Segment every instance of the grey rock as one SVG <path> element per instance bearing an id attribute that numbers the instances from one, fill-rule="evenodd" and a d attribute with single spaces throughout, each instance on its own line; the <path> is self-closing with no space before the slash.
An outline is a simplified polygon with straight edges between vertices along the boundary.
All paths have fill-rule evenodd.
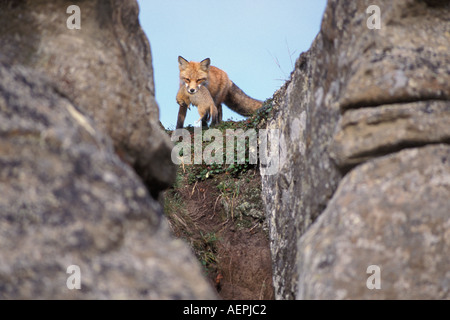
<path id="1" fill-rule="evenodd" d="M 59 0 L 57 1 L 1 1 L 0 6 L 0 44 L 3 60 L 12 65 L 18 64 L 28 66 L 46 75 L 58 85 L 59 90 L 80 108 L 83 113 L 93 119 L 98 127 L 113 139 L 115 149 L 122 159 L 132 165 L 144 181 L 154 197 L 162 190 L 174 181 L 175 167 L 171 160 L 171 142 L 167 135 L 160 129 L 158 106 L 154 97 L 154 85 L 151 53 L 149 43 L 140 26 L 138 18 L 139 8 L 135 0 L 122 1 L 112 0 L 76 1 L 81 11 L 81 30 L 69 30 L 66 23 L 70 15 L 66 12 L 70 2 Z"/>
<path id="2" fill-rule="evenodd" d="M 186 245 L 172 236 L 157 198 L 159 193 L 174 180 L 175 170 L 170 158 L 171 142 L 160 127 L 158 106 L 155 101 L 152 65 L 149 43 L 138 22 L 139 9 L 136 1 L 99 0 L 95 1 L 75 1 L 81 9 L 81 30 L 70 30 L 66 27 L 67 7 L 74 4 L 66 1 L 5 1 L 0 2 L 0 176 L 0 299 L 210 299 L 216 297 L 215 292 L 204 278 L 197 260 Z M 80 268 L 81 290 L 70 290 L 67 284 L 74 265 Z"/>
<path id="3" fill-rule="evenodd" d="M 270 233 L 271 249 L 273 260 L 273 279 L 276 299 L 293 299 L 297 290 L 297 280 L 298 276 L 296 267 L 297 241 L 327 205 L 342 175 L 332 159 L 328 155 L 328 145 L 334 134 L 341 111 L 335 99 L 340 88 L 338 70 L 329 65 L 334 53 L 320 33 L 309 51 L 301 55 L 288 83 L 275 93 L 273 103 L 274 117 L 268 120 L 267 129 L 277 129 L 280 133 L 278 137 L 279 150 L 273 154 L 279 159 L 279 170 L 273 175 L 266 175 L 263 167 L 261 168 L 262 176 L 262 191 Z M 322 75 L 324 68 L 328 70 L 327 78 Z"/>
<path id="4" fill-rule="evenodd" d="M 449 8 L 449 3 L 445 1 L 433 3 L 425 1 L 410 0 L 392 1 L 380 1 L 376 4 L 380 7 L 381 19 L 381 30 L 367 28 L 366 20 L 370 16 L 366 12 L 367 7 L 376 3 L 369 0 L 349 2 L 336 1 L 328 6 L 328 12 L 336 17 L 348 17 L 330 28 L 324 29 L 324 32 L 334 37 L 339 46 L 346 45 L 349 50 L 341 52 L 338 58 L 340 67 L 346 79 L 340 95 L 340 108 L 345 109 L 363 106 L 373 106 L 394 103 L 424 100 L 450 100 L 450 90 L 448 84 L 450 80 L 450 58 L 449 45 L 450 41 Z M 330 10 L 333 6 L 337 6 L 337 10 L 333 14 Z"/>
<path id="5" fill-rule="evenodd" d="M 407 147 L 419 146 L 432 143 L 450 142 L 450 101 L 439 101 L 435 100 L 401 104 L 384 105 L 377 107 L 356 109 L 347 111 L 340 120 L 339 128 L 330 147 L 330 154 L 339 166 L 346 168 L 358 164 L 376 156 L 384 154 Z"/>
<path id="6" fill-rule="evenodd" d="M 276 175 L 264 175 L 265 169 L 261 165 L 263 194 L 270 231 L 275 293 L 277 299 L 359 298 L 355 293 L 365 282 L 368 259 L 352 246 L 358 239 L 354 238 L 344 244 L 351 253 L 345 255 L 345 265 L 365 266 L 361 281 L 342 285 L 338 273 L 342 270 L 344 262 L 333 262 L 340 258 L 328 242 L 333 242 L 335 237 L 348 237 L 348 233 L 377 235 L 364 220 L 351 231 L 339 225 L 340 234 L 329 235 L 320 231 L 314 222 L 323 215 L 330 215 L 330 200 L 338 188 L 346 188 L 350 181 L 343 177 L 381 157 L 397 153 L 406 148 L 420 148 L 428 144 L 449 143 L 450 57 L 450 3 L 446 1 L 420 1 L 416 0 L 380 1 L 360 0 L 356 1 L 330 0 L 327 4 L 320 31 L 309 50 L 299 57 L 290 80 L 273 97 L 273 118 L 268 120 L 266 128 L 279 130 L 279 148 L 274 157 L 279 157 L 279 169 Z M 441 270 L 429 272 L 430 286 L 422 296 L 429 298 L 447 297 L 438 281 L 447 281 Z M 432 207 L 435 200 L 443 206 L 444 211 L 449 212 L 448 193 L 444 193 L 419 195 L 425 209 L 427 205 Z M 371 14 L 366 11 L 374 3 L 381 9 L 381 30 L 368 28 L 367 21 Z M 386 175 L 390 176 L 407 164 L 394 157 L 382 162 Z M 351 220 L 350 214 L 357 215 L 367 211 L 365 201 L 358 201 L 360 208 L 355 207 L 352 213 L 341 209 L 339 218 Z M 397 285 L 378 297 L 408 297 L 401 294 L 403 287 Z M 371 183 L 373 193 L 381 203 L 390 194 Z M 419 297 L 423 287 L 416 282 L 409 282 L 409 290 L 416 292 L 408 296 Z M 426 260 L 430 252 L 430 247 L 423 247 L 416 252 L 418 259 Z M 407 243 L 411 234 L 403 233 L 401 238 L 391 240 L 398 245 Z M 328 218 L 319 225 L 327 229 L 337 228 L 335 222 Z M 424 162 L 434 163 L 439 161 L 421 150 Z M 442 246 L 436 252 L 441 260 L 448 253 L 448 247 Z M 408 220 L 400 228 L 412 230 L 414 222 Z M 398 185 L 414 183 L 405 174 Z M 388 272 L 401 275 L 402 271 L 397 264 Z M 437 172 L 428 177 L 433 181 L 440 179 Z M 308 243 L 322 243 L 328 244 L 316 248 Z M 323 265 L 323 274 L 312 269 Z M 331 294 L 332 290 L 342 287 L 346 290 Z M 355 280 L 344 272 L 342 278 Z M 405 171 L 416 172 L 414 168 L 404 167 Z M 411 275 L 420 270 L 411 266 Z M 372 251 L 375 261 L 378 252 Z M 380 261 L 386 257 L 380 253 Z M 369 294 L 360 298 L 371 298 Z M 359 217 L 365 219 L 369 214 Z M 418 260 L 407 260 L 412 263 Z"/>
<path id="7" fill-rule="evenodd" d="M 95 122 L 82 114 L 81 110 L 58 91 L 58 87 L 38 72 L 22 67 L 12 67 L 0 62 L 0 285 L 0 299 L 208 299 L 216 296 L 202 275 L 199 265 L 185 244 L 172 238 L 158 202 L 152 198 L 136 173 L 115 154 L 111 139 L 95 127 Z M 79 265 L 81 274 L 81 290 L 69 290 L 66 283 L 70 275 L 66 272 L 71 265 Z"/>
<path id="8" fill-rule="evenodd" d="M 437 145 L 404 150 L 394 154 L 373 160 L 352 170 L 341 182 L 338 189 L 326 209 L 299 241 L 299 269 L 298 299 L 450 299 L 450 273 L 448 269 L 450 262 L 450 219 L 449 211 L 450 187 L 450 145 Z M 367 281 L 373 272 L 367 273 L 367 268 L 372 265 L 380 267 L 380 289 L 368 289 Z"/>

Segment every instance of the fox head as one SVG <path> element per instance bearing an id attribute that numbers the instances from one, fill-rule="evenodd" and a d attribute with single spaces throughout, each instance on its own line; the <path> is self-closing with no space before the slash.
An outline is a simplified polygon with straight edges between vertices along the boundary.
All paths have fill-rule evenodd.
<path id="1" fill-rule="evenodd" d="M 199 90 L 202 85 L 206 85 L 207 83 L 210 64 L 210 58 L 205 59 L 200 62 L 189 62 L 185 59 L 179 55 L 178 59 L 180 72 L 180 79 L 181 83 L 185 85 L 187 92 L 191 94 L 195 94 Z"/>

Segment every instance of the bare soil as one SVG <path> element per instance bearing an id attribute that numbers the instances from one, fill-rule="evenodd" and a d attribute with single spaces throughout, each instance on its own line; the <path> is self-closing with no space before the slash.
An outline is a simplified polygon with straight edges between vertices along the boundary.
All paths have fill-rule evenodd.
<path id="1" fill-rule="evenodd" d="M 253 170 L 238 179 L 232 178 L 225 174 L 189 185 L 185 179 L 177 183 L 177 187 L 166 193 L 166 203 L 165 210 L 175 235 L 186 240 L 191 246 L 197 257 L 204 268 L 205 275 L 216 289 L 220 297 L 226 300 L 267 300 L 274 299 L 274 292 L 272 282 L 272 270 L 268 236 L 264 226 L 263 219 L 244 214 L 236 208 L 245 201 L 255 203 L 254 199 L 247 199 L 247 190 L 257 190 L 261 184 L 259 172 Z M 227 194 L 217 186 L 224 181 L 240 184 L 238 191 Z"/>

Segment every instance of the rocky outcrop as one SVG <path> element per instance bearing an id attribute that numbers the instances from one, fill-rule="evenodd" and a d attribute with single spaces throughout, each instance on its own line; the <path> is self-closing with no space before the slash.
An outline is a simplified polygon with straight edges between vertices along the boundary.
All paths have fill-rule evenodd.
<path id="1" fill-rule="evenodd" d="M 148 41 L 140 26 L 138 19 L 139 8 L 136 1 L 99 0 L 95 1 L 77 1 L 76 5 L 80 8 L 81 29 L 68 29 L 67 21 L 72 15 L 67 13 L 67 8 L 73 4 L 66 1 L 6 1 L 0 2 L 0 46 L 4 61 L 10 64 L 18 64 L 30 67 L 46 75 L 57 83 L 59 90 L 79 107 L 83 113 L 93 119 L 98 127 L 112 138 L 116 152 L 127 162 L 131 164 L 142 178 L 155 198 L 160 190 L 170 185 L 175 177 L 175 171 L 170 155 L 170 139 L 159 128 L 159 110 L 154 98 L 154 86 L 151 54 Z"/>
<path id="2" fill-rule="evenodd" d="M 170 164 L 170 145 L 157 124 L 158 110 L 154 100 L 150 50 L 137 21 L 136 1 L 76 1 L 83 13 L 82 32 L 65 28 L 67 1 L 1 1 L 0 9 L 0 131 L 0 299 L 209 299 L 217 296 L 203 277 L 198 263 L 186 245 L 171 236 L 160 205 L 155 198 L 163 186 L 171 181 L 174 166 Z M 79 290 L 73 288 L 78 278 L 81 286 Z"/>
<path id="3" fill-rule="evenodd" d="M 339 130 L 336 134 L 330 151 L 337 164 L 344 168 L 361 163 L 377 155 L 381 155 L 410 146 L 417 146 L 442 142 L 450 141 L 450 104 L 446 101 L 433 100 L 399 104 L 384 105 L 376 107 L 371 107 L 350 110 L 345 113 L 339 123 Z"/>
<path id="4" fill-rule="evenodd" d="M 450 221 L 449 136 L 450 94 L 450 27 L 448 23 L 450 7 L 447 1 L 347 1 L 329 0 L 323 19 L 321 30 L 309 51 L 300 55 L 290 81 L 274 95 L 274 117 L 268 124 L 268 128 L 280 128 L 279 145 L 280 167 L 277 175 L 263 176 L 263 191 L 269 223 L 276 295 L 280 299 L 302 299 L 421 298 L 425 299 L 450 298 L 450 274 L 445 269 L 450 251 L 447 231 Z M 381 289 L 370 290 L 366 284 L 367 268 L 372 265 L 380 266 Z M 368 29 L 367 21 L 373 13 L 366 9 L 375 3 L 380 9 L 381 29 Z"/>
<path id="5" fill-rule="evenodd" d="M 450 145 L 431 145 L 420 148 L 411 148 L 369 161 L 357 167 L 345 176 L 327 207 L 317 220 L 300 239 L 298 264 L 299 278 L 297 299 L 450 299 L 450 275 L 448 271 L 450 260 L 450 210 L 449 206 L 450 182 Z M 369 290 L 367 283 L 373 272 L 366 272 L 370 266 L 378 266 L 380 270 L 380 289 Z"/>

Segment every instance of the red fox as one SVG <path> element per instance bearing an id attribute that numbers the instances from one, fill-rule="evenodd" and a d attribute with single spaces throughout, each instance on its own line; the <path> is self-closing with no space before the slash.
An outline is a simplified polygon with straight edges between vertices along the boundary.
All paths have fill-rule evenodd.
<path id="1" fill-rule="evenodd" d="M 222 103 L 224 103 L 231 109 L 244 116 L 249 116 L 262 106 L 262 101 L 256 100 L 247 95 L 229 79 L 227 73 L 216 67 L 210 65 L 210 58 L 205 59 L 200 62 L 189 62 L 181 56 L 178 57 L 180 76 L 180 88 L 177 94 L 177 102 L 180 106 L 178 116 L 176 129 L 183 128 L 184 122 L 189 104 L 197 105 L 202 121 L 202 125 L 206 125 L 209 118 L 211 118 L 211 126 L 222 121 Z M 203 88 L 207 88 L 210 94 L 208 96 Z M 211 99 L 214 103 L 211 107 Z"/>

